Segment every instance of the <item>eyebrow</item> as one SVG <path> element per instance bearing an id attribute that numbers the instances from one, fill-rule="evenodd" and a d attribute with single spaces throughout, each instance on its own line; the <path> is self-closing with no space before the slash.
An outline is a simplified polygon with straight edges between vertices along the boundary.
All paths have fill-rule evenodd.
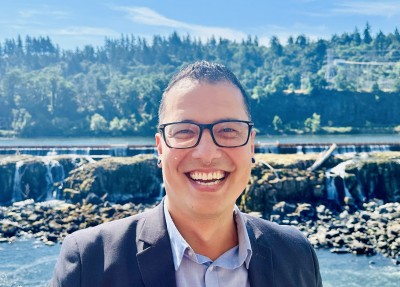
<path id="1" fill-rule="evenodd" d="M 238 121 L 239 119 L 239 121 L 242 119 L 234 118 L 222 118 L 212 122 L 213 123 L 221 121 Z M 190 123 L 194 123 L 199 124 L 201 123 L 193 120 L 187 119 L 182 120 L 177 122 Z M 248 121 L 246 120 L 245 120 L 243 121 Z"/>

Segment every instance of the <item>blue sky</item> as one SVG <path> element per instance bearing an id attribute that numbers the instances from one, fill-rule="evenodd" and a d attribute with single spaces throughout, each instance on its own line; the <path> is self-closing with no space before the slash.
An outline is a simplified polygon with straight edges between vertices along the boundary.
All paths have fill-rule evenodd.
<path id="1" fill-rule="evenodd" d="M 400 28 L 400 1 L 388 0 L 339 0 L 335 1 L 325 0 L 199 0 L 195 1 L 183 0 L 108 0 L 70 0 L 66 1 L 46 0 L 41 1 L 29 0 L 0 0 L 0 41 L 20 35 L 24 37 L 28 34 L 32 36 L 50 36 L 60 47 L 70 49 L 87 44 L 102 45 L 106 37 L 117 38 L 122 34 L 133 34 L 151 39 L 153 34 L 168 35 L 175 31 L 205 40 L 213 35 L 234 40 L 240 40 L 248 35 L 257 36 L 262 44 L 267 44 L 271 36 L 276 35 L 284 43 L 289 35 L 304 34 L 312 39 L 329 38 L 336 33 L 353 32 L 356 25 L 362 32 L 368 20 L 374 35 L 380 30 L 386 33 L 394 31 L 395 27 Z"/>

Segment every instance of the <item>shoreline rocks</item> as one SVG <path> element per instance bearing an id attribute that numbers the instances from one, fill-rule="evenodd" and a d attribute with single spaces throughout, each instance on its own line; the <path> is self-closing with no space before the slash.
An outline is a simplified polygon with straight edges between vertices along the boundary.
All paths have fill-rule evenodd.
<path id="1" fill-rule="evenodd" d="M 313 205 L 309 203 L 291 203 L 282 201 L 273 206 L 269 220 L 276 223 L 295 226 L 306 236 L 315 248 L 326 248 L 335 253 L 351 253 L 359 255 L 371 255 L 380 253 L 393 259 L 395 264 L 400 264 L 400 203 L 387 203 L 378 200 L 363 204 L 362 210 L 353 210 L 346 208 L 342 211 L 338 211 L 326 205 Z M 131 203 L 121 204 L 112 204 L 106 201 L 99 204 L 87 203 L 85 199 L 83 203 L 72 204 L 61 201 L 54 201 L 35 203 L 32 199 L 23 202 L 19 202 L 9 207 L 0 207 L 0 242 L 12 242 L 22 236 L 36 238 L 48 245 L 53 245 L 63 240 L 66 235 L 77 230 L 133 215 L 152 207 L 156 204 L 135 204 Z M 250 212 L 256 216 L 256 212 Z"/>
<path id="2" fill-rule="evenodd" d="M 84 202 L 82 203 L 73 204 L 58 200 L 54 200 L 46 202 L 36 203 L 32 200 L 25 201 L 16 203 L 12 206 L 6 207 L 0 207 L 0 243 L 5 242 L 12 242 L 17 238 L 23 236 L 36 238 L 49 245 L 54 243 L 61 242 L 66 235 L 80 229 L 91 227 L 103 223 L 133 215 L 134 215 L 154 206 L 154 204 L 135 204 L 131 203 L 119 204 L 112 204 L 108 202 L 104 202 L 98 205 Z"/>
<path id="3" fill-rule="evenodd" d="M 342 211 L 338 211 L 321 204 L 316 206 L 306 203 L 289 204 L 285 202 L 281 202 L 275 205 L 271 215 L 271 221 L 281 224 L 292 225 L 298 228 L 309 240 L 315 248 L 328 248 L 334 253 L 351 253 L 359 255 L 372 255 L 376 253 L 380 253 L 387 257 L 393 258 L 396 264 L 400 264 L 400 203 L 384 203 L 378 199 L 364 204 L 362 209 L 353 210 L 350 208 L 346 208 Z"/>

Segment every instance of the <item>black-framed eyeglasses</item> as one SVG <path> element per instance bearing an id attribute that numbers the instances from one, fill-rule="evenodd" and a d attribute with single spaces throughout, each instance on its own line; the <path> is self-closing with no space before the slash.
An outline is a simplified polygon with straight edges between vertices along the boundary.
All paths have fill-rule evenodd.
<path id="1" fill-rule="evenodd" d="M 159 125 L 158 129 L 162 135 L 165 142 L 168 147 L 178 149 L 184 149 L 196 147 L 199 143 L 201 139 L 203 131 L 207 128 L 209 130 L 214 143 L 220 147 L 233 148 L 246 145 L 249 139 L 251 131 L 254 125 L 254 123 L 250 121 L 234 120 L 223 120 L 209 124 L 200 124 L 189 121 L 177 122 L 173 122 Z"/>

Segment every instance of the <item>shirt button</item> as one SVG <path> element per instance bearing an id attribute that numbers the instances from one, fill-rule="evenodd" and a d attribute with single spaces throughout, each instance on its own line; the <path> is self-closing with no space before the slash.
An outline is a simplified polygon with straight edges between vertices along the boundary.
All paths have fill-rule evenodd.
<path id="1" fill-rule="evenodd" d="M 189 256 L 193 256 L 194 254 L 192 250 L 189 250 L 188 252 Z"/>
<path id="2" fill-rule="evenodd" d="M 210 271 L 214 271 L 215 267 L 214 266 L 210 266 L 209 269 Z"/>

